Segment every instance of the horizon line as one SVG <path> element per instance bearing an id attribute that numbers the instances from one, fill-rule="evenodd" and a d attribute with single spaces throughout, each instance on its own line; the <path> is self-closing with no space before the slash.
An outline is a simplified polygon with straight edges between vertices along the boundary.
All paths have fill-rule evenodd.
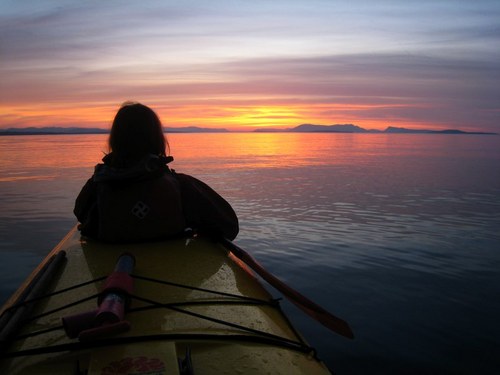
<path id="1" fill-rule="evenodd" d="M 328 125 L 304 123 L 291 128 L 258 128 L 250 130 L 246 130 L 221 128 L 211 128 L 195 126 L 185 126 L 181 127 L 163 126 L 163 132 L 168 134 L 183 133 L 257 133 L 334 133 L 357 134 L 473 134 L 497 135 L 499 133 L 486 131 L 465 131 L 458 129 L 441 129 L 443 130 L 411 128 L 388 126 L 384 130 L 374 129 L 366 129 L 353 124 L 338 124 Z M 43 126 L 41 127 L 32 126 L 28 127 L 20 127 L 0 128 L 0 135 L 65 135 L 77 134 L 81 135 L 90 134 L 109 134 L 110 129 L 95 127 L 57 126 Z"/>

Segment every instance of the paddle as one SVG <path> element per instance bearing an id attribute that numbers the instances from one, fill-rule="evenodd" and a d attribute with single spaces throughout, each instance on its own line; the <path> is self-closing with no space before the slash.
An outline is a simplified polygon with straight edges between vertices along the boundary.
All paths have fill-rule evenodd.
<path id="1" fill-rule="evenodd" d="M 66 259 L 66 252 L 62 250 L 51 256 L 45 264 L 39 269 L 38 269 L 25 288 L 11 305 L 3 311 L 0 317 L 0 352 L 2 352 L 9 343 L 12 337 L 21 326 L 24 318 L 28 316 L 34 307 L 36 301 L 46 293 L 46 290 L 57 274 L 58 269 L 60 268 Z"/>
<path id="2" fill-rule="evenodd" d="M 299 308 L 308 315 L 331 330 L 347 338 L 354 338 L 353 333 L 347 322 L 333 315 L 298 292 L 287 285 L 269 272 L 248 253 L 244 250 L 229 240 L 223 238 L 222 244 L 234 254 L 239 259 L 251 268 L 266 281 L 280 292 Z"/>

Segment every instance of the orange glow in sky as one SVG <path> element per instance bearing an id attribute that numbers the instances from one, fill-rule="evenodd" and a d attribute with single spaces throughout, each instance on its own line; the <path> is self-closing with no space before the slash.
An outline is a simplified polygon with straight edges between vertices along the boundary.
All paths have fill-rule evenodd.
<path id="1" fill-rule="evenodd" d="M 165 127 L 200 126 L 210 128 L 225 128 L 232 131 L 249 131 L 261 128 L 271 128 L 282 129 L 291 128 L 303 123 L 309 123 L 329 125 L 334 123 L 331 118 L 343 118 L 343 123 L 362 124 L 367 129 L 385 129 L 388 125 L 414 127 L 412 128 L 429 127 L 439 128 L 440 124 L 434 124 L 428 121 L 419 122 L 393 116 L 390 123 L 385 120 L 379 120 L 375 118 L 364 118 L 362 114 L 367 111 L 387 110 L 389 106 L 395 108 L 408 106 L 366 105 L 310 104 L 306 105 L 298 104 L 265 106 L 261 105 L 253 106 L 249 105 L 227 106 L 223 103 L 216 105 L 168 105 L 154 104 L 149 104 L 159 115 Z M 64 126 L 69 127 L 74 126 L 108 128 L 120 104 L 104 102 L 83 104 L 75 103 L 70 106 L 63 103 L 39 104 L 3 106 L 2 112 L 10 114 L 4 118 L 23 126 Z"/>
<path id="2" fill-rule="evenodd" d="M 368 129 L 384 129 L 390 126 L 414 128 L 452 129 L 500 132 L 500 58 L 498 24 L 500 2 L 404 2 L 395 7 L 389 2 L 369 2 L 358 0 L 343 3 L 317 0 L 301 1 L 244 2 L 195 0 L 188 2 L 147 2 L 147 7 L 127 0 L 118 6 L 113 2 L 53 2 L 41 1 L 0 3 L 1 56 L 0 61 L 0 128 L 41 126 L 90 127 L 108 128 L 119 106 L 126 101 L 138 101 L 153 108 L 167 127 L 193 126 L 245 131 L 261 128 L 290 128 L 305 123 L 329 125 L 350 123 Z"/>

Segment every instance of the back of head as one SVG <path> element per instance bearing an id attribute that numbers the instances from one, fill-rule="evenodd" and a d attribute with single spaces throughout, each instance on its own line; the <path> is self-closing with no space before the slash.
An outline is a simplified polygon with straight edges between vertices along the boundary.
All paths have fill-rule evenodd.
<path id="1" fill-rule="evenodd" d="M 111 164 L 117 166 L 128 166 L 140 160 L 149 154 L 153 154 L 159 156 L 165 156 L 168 144 L 164 136 L 160 119 L 154 111 L 143 104 L 126 102 L 122 105 L 115 117 L 112 126 L 109 139 L 109 147 L 112 154 Z"/>

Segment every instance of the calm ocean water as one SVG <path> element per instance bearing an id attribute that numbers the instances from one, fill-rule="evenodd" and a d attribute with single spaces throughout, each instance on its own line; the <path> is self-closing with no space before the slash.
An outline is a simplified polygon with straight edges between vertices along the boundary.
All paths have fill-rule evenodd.
<path id="1" fill-rule="evenodd" d="M 450 135 L 262 134 L 169 134 L 174 169 L 200 178 L 220 192 L 234 207 L 240 217 L 241 231 L 236 242 L 252 254 L 272 272 L 290 285 L 350 323 L 357 337 L 353 342 L 332 334 L 287 303 L 283 304 L 294 322 L 328 365 L 339 374 L 497 374 L 500 368 L 500 176 L 500 136 Z M 61 135 L 0 137 L 0 302 L 4 301 L 47 253 L 75 223 L 72 210 L 75 197 L 105 150 L 106 135 Z"/>

